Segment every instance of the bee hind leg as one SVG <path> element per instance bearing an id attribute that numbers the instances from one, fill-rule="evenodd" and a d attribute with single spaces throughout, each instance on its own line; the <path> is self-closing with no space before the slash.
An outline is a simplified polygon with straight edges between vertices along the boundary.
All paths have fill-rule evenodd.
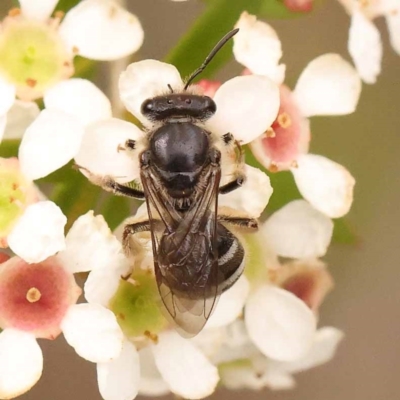
<path id="1" fill-rule="evenodd" d="M 254 230 L 258 229 L 258 220 L 254 218 L 241 217 L 237 217 L 225 215 L 220 215 L 219 213 L 218 217 L 218 221 L 220 222 L 238 226 L 244 228 L 254 229 Z"/>
<path id="2" fill-rule="evenodd" d="M 131 255 L 138 250 L 143 248 L 137 240 L 133 240 L 132 236 L 136 234 L 136 233 L 150 231 L 151 228 L 149 219 L 142 221 L 133 223 L 129 223 L 125 225 L 122 237 L 122 242 L 124 251 L 127 256 Z"/>

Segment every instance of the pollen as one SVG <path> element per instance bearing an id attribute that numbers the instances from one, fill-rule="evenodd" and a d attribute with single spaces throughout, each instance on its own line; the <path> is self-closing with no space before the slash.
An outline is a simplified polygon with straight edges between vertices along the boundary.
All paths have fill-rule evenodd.
<path id="1" fill-rule="evenodd" d="M 28 86 L 33 88 L 34 87 L 37 85 L 37 81 L 35 79 L 29 78 L 26 81 L 26 83 Z"/>
<path id="2" fill-rule="evenodd" d="M 54 17 L 61 20 L 65 15 L 65 12 L 60 10 L 59 10 L 54 13 Z"/>
<path id="3" fill-rule="evenodd" d="M 13 8 L 9 10 L 8 14 L 10 17 L 14 17 L 19 15 L 21 14 L 21 10 L 18 8 Z"/>
<path id="4" fill-rule="evenodd" d="M 29 289 L 26 295 L 26 299 L 31 303 L 34 303 L 39 301 L 41 297 L 42 296 L 40 291 L 35 287 L 33 287 Z"/>
<path id="5" fill-rule="evenodd" d="M 276 135 L 276 133 L 272 127 L 270 127 L 270 129 L 269 127 L 265 133 L 266 137 L 269 138 L 274 138 Z"/>
<path id="6" fill-rule="evenodd" d="M 155 344 L 158 344 L 159 338 L 158 339 L 158 335 L 155 334 L 150 332 L 151 331 L 146 330 L 144 333 L 144 336 L 148 338 L 150 340 Z"/>
<path id="7" fill-rule="evenodd" d="M 290 117 L 288 113 L 284 112 L 283 112 L 278 115 L 277 120 L 278 124 L 283 128 L 288 128 L 291 126 L 292 122 Z"/>

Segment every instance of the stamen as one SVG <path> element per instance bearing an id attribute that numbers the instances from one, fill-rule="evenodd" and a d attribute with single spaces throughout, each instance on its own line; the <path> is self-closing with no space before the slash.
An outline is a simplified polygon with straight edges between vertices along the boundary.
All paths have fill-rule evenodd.
<path id="1" fill-rule="evenodd" d="M 33 287 L 29 289 L 26 295 L 26 299 L 31 303 L 34 303 L 40 300 L 41 296 L 41 293 L 37 288 Z"/>
<path id="2" fill-rule="evenodd" d="M 276 135 L 276 133 L 272 127 L 270 127 L 270 129 L 269 127 L 265 133 L 266 137 L 269 138 L 274 138 Z"/>
<path id="3" fill-rule="evenodd" d="M 292 122 L 290 116 L 286 112 L 282 112 L 282 113 L 278 115 L 277 121 L 279 125 L 283 128 L 287 128 L 291 126 Z"/>
<path id="4" fill-rule="evenodd" d="M 151 331 L 146 330 L 144 333 L 144 336 L 151 340 L 154 344 L 157 344 L 159 339 L 158 340 L 158 335 L 155 334 L 150 332 Z"/>

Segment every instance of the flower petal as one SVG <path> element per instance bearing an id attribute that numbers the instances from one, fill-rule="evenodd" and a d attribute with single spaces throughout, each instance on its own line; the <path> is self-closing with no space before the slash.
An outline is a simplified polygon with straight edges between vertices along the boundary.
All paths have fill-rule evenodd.
<path id="1" fill-rule="evenodd" d="M 20 8 L 21 6 L 21 11 L 24 17 L 29 20 L 33 20 L 44 21 L 48 19 L 51 15 L 55 8 L 59 0 L 42 0 L 38 1 L 32 0 L 19 0 Z"/>
<path id="2" fill-rule="evenodd" d="M 2 115 L 4 116 L 0 116 L 0 145 L 5 133 L 5 131 L 7 120 L 7 115 Z"/>
<path id="3" fill-rule="evenodd" d="M 41 178 L 47 175 L 68 163 L 78 152 L 84 131 L 83 126 L 74 118 L 63 112 L 56 110 L 43 110 L 35 121 L 30 126 L 26 131 L 19 148 L 19 158 L 23 173 L 32 180 Z"/>
<path id="4" fill-rule="evenodd" d="M 269 25 L 264 22 L 257 20 L 256 16 L 243 12 L 235 26 L 241 30 L 234 37 L 233 53 L 236 60 L 250 70 L 254 74 L 266 76 L 275 82 L 279 84 L 283 82 L 285 74 L 285 65 L 278 65 L 282 55 L 281 43 L 275 30 Z"/>
<path id="5" fill-rule="evenodd" d="M 42 352 L 33 335 L 28 333 L 12 329 L 5 329 L 0 335 L 0 398 L 5 399 L 10 399 L 18 396 L 28 391 L 41 377 L 43 366 L 43 357 Z"/>
<path id="6" fill-rule="evenodd" d="M 12 106 L 15 100 L 16 90 L 15 86 L 6 80 L 1 77 L 0 78 L 0 94 L 1 92 L 0 101 L 0 116 L 2 116 L 7 113 Z"/>
<path id="7" fill-rule="evenodd" d="M 92 124 L 87 128 L 82 141 L 80 149 L 75 158 L 76 163 L 89 171 L 95 175 L 105 176 L 106 175 L 111 176 L 120 183 L 126 183 L 138 178 L 140 173 L 139 166 L 140 140 L 144 137 L 144 133 L 133 124 L 114 118 Z M 127 139 L 139 141 L 134 152 L 123 149 Z"/>
<path id="8" fill-rule="evenodd" d="M 249 298 L 246 305 L 245 316 L 245 321 L 249 336 L 255 344 L 264 355 L 273 359 L 284 361 L 289 361 L 298 359 L 307 353 L 310 349 L 313 342 L 316 326 L 316 320 L 313 314 L 305 304 L 291 293 L 279 288 L 271 286 L 262 286 L 254 293 Z"/>
<path id="9" fill-rule="evenodd" d="M 67 219 L 57 205 L 50 201 L 41 201 L 27 207 L 27 208 L 14 227 L 8 238 L 8 243 L 13 252 L 29 263 L 37 263 L 42 261 L 61 250 L 65 249 L 64 229 Z"/>
<path id="10" fill-rule="evenodd" d="M 386 20 L 389 33 L 390 41 L 391 44 L 394 50 L 395 50 L 397 54 L 400 54 L 400 9 L 394 13 L 390 13 L 386 16 Z"/>
<path id="11" fill-rule="evenodd" d="M 81 56 L 96 60 L 115 60 L 129 55 L 138 50 L 142 46 L 144 35 L 143 30 L 139 21 L 136 16 L 123 9 L 116 2 L 107 0 L 86 0 L 81 2 L 69 11 L 66 16 L 60 27 L 60 33 L 63 38 L 71 49 L 76 48 L 78 52 Z"/>
<path id="12" fill-rule="evenodd" d="M 119 357 L 109 362 L 101 363 L 97 363 L 97 376 L 100 394 L 104 400 L 131 400 L 135 398 L 138 392 L 140 377 L 140 371 L 139 356 L 135 346 L 126 339 L 124 339 L 121 352 Z"/>
<path id="13" fill-rule="evenodd" d="M 219 196 L 218 201 L 218 206 L 226 206 L 236 210 L 245 212 L 249 217 L 258 218 L 266 207 L 273 192 L 268 175 L 256 168 L 246 165 L 245 168 L 246 181 L 240 188 L 227 194 Z"/>
<path id="14" fill-rule="evenodd" d="M 297 258 L 305 258 L 320 257 L 325 254 L 329 245 L 333 231 L 333 223 L 328 217 L 316 210 L 304 200 L 297 200 L 289 203 L 273 214 L 261 228 L 261 233 L 272 248 L 277 254 L 284 257 Z"/>
<path id="15" fill-rule="evenodd" d="M 10 109 L 7 114 L 7 122 L 5 131 L 4 136 L 5 139 L 21 139 L 23 136 L 26 130 L 37 117 L 40 112 L 38 105 L 34 102 L 16 100 L 13 105 Z"/>
<path id="16" fill-rule="evenodd" d="M 269 79 L 265 77 L 253 75 L 236 77 L 224 83 L 218 90 L 215 95 L 214 100 L 217 106 L 217 112 L 207 123 L 207 127 L 213 132 L 220 135 L 226 134 L 228 132 L 232 133 L 237 141 L 238 140 L 243 144 L 248 143 L 256 138 L 265 132 L 276 118 L 279 108 L 279 87 Z"/>
<path id="17" fill-rule="evenodd" d="M 63 332 L 66 340 L 75 350 L 80 356 L 92 362 L 108 362 L 118 357 L 121 353 L 123 338 L 123 334 L 117 322 L 114 314 L 109 310 L 97 304 L 79 304 L 71 306 L 61 324 L 61 329 Z"/>
<path id="18" fill-rule="evenodd" d="M 310 202 L 313 207 L 332 218 L 338 218 L 347 214 L 351 206 L 353 199 L 353 189 L 355 184 L 355 180 L 348 170 L 342 166 L 322 156 L 310 154 L 300 155 L 297 161 L 298 167 L 291 170 L 293 174 L 298 188 L 303 197 Z"/>
<path id="19" fill-rule="evenodd" d="M 351 113 L 355 111 L 361 92 L 361 82 L 357 72 L 350 63 L 345 60 L 339 55 L 330 53 L 318 57 L 309 63 L 302 73 L 297 83 L 293 94 L 296 97 L 297 103 L 305 116 L 322 115 L 341 115 Z"/>
<path id="20" fill-rule="evenodd" d="M 56 109 L 64 112 L 78 118 L 84 126 L 96 121 L 112 117 L 111 106 L 110 102 L 103 92 L 91 82 L 85 79 L 74 78 L 68 80 L 62 81 L 51 88 L 47 91 L 44 98 L 44 102 L 47 109 Z"/>
<path id="21" fill-rule="evenodd" d="M 112 233 L 102 215 L 94 216 L 93 211 L 90 211 L 76 220 L 69 231 L 66 237 L 66 249 L 58 255 L 71 273 L 84 272 L 90 271 L 99 268 L 108 268 L 112 266 L 119 254 L 122 253 L 122 245 Z"/>
<path id="22" fill-rule="evenodd" d="M 227 291 L 222 294 L 215 310 L 207 322 L 206 328 L 215 328 L 224 326 L 229 324 L 232 322 L 242 314 L 243 308 L 250 289 L 249 283 L 246 277 L 243 274 L 240 279 Z"/>
<path id="23" fill-rule="evenodd" d="M 379 31 L 373 23 L 369 20 L 359 11 L 355 11 L 352 16 L 349 34 L 348 50 L 353 59 L 354 63 L 361 78 L 365 82 L 371 84 L 375 83 L 377 78 L 381 71 L 382 51 L 382 44 Z"/>
<path id="24" fill-rule="evenodd" d="M 170 392 L 167 383 L 164 381 L 157 368 L 152 351 L 149 347 L 145 347 L 139 351 L 140 363 L 140 385 L 139 394 L 146 396 L 160 396 L 168 394 Z"/>
<path id="25" fill-rule="evenodd" d="M 158 344 L 152 346 L 155 362 L 162 376 L 169 386 L 172 392 L 187 399 L 201 399 L 213 393 L 219 380 L 217 368 L 209 362 L 203 354 L 189 341 L 182 338 L 175 331 L 167 331 L 160 334 Z"/>
<path id="26" fill-rule="evenodd" d="M 118 289 L 121 277 L 126 276 L 131 267 L 127 258 L 123 254 L 119 254 L 115 258 L 114 262 L 109 264 L 106 268 L 97 268 L 92 270 L 85 282 L 84 291 L 86 300 L 90 303 L 96 303 L 104 306 L 108 306 L 111 299 L 116 293 Z"/>
<path id="27" fill-rule="evenodd" d="M 125 71 L 121 74 L 119 82 L 119 87 L 121 98 L 126 108 L 138 119 L 143 123 L 148 122 L 141 112 L 141 106 L 144 101 L 148 99 L 167 92 L 169 84 L 175 92 L 181 89 L 183 85 L 182 80 L 178 71 L 173 65 L 150 59 L 137 62 L 130 64 Z"/>
<path id="28" fill-rule="evenodd" d="M 276 366 L 290 373 L 297 373 L 325 364 L 333 358 L 336 352 L 338 346 L 344 336 L 343 332 L 333 327 L 325 327 L 318 330 L 315 335 L 313 344 L 309 352 L 302 358 L 293 362 L 287 363 L 276 363 Z"/>

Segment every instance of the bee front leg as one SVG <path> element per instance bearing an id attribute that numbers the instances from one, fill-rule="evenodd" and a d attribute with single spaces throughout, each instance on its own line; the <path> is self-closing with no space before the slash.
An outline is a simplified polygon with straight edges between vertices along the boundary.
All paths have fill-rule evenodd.
<path id="1" fill-rule="evenodd" d="M 120 184 L 112 177 L 107 175 L 103 176 L 94 174 L 84 167 L 77 165 L 76 166 L 77 169 L 81 170 L 91 183 L 101 187 L 106 191 L 110 192 L 114 194 L 124 196 L 141 200 L 145 199 L 144 192 L 134 188 Z"/>

